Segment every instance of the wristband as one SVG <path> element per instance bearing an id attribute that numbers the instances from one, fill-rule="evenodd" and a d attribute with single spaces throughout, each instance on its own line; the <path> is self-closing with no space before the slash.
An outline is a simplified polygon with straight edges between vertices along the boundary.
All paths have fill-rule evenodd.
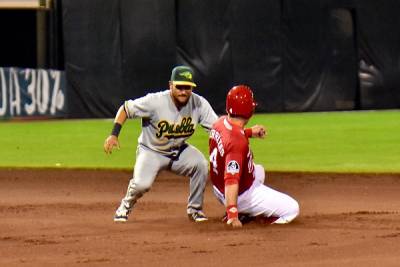
<path id="1" fill-rule="evenodd" d="M 115 122 L 112 130 L 111 135 L 113 135 L 117 137 L 119 136 L 120 131 L 122 127 L 122 125 L 121 124 L 116 122 L 116 124 Z"/>
<path id="2" fill-rule="evenodd" d="M 230 173 L 225 173 L 224 176 L 224 182 L 225 186 L 237 184 L 239 184 L 239 182 L 240 178 L 239 173 L 234 174 Z"/>
<path id="3" fill-rule="evenodd" d="M 237 205 L 228 205 L 226 209 L 228 222 L 232 220 L 233 219 L 238 218 L 238 212 Z"/>
<path id="4" fill-rule="evenodd" d="M 247 138 L 252 137 L 252 129 L 251 128 L 247 128 L 244 130 L 245 134 L 245 135 Z"/>

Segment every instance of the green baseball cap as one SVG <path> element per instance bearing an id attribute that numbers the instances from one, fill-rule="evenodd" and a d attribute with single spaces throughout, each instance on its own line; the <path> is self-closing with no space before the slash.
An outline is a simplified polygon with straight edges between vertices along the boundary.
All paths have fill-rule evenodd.
<path id="1" fill-rule="evenodd" d="M 171 82 L 175 85 L 189 85 L 193 87 L 196 87 L 196 85 L 193 81 L 193 69 L 187 66 L 177 66 L 172 70 L 171 77 Z"/>

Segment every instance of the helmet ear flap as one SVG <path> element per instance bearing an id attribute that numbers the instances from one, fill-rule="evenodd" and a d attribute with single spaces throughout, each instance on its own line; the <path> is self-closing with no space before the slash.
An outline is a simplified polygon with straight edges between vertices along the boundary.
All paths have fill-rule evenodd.
<path id="1" fill-rule="evenodd" d="M 253 92 L 249 86 L 243 85 L 238 85 L 231 88 L 227 95 L 226 100 L 226 110 L 229 115 L 237 117 L 241 117 L 247 119 L 248 119 L 253 115 L 255 108 L 257 104 L 254 100 Z"/>

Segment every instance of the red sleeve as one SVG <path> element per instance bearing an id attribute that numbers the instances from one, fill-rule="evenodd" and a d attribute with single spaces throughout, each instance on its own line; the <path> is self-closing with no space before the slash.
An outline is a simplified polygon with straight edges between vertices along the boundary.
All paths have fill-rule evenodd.
<path id="1" fill-rule="evenodd" d="M 238 184 L 242 173 L 243 166 L 243 163 L 245 160 L 244 154 L 246 146 L 242 146 L 244 145 L 242 143 L 238 143 L 233 146 L 231 150 L 227 153 L 225 160 L 225 166 L 224 175 L 225 185 Z"/>
<path id="2" fill-rule="evenodd" d="M 247 128 L 243 131 L 245 132 L 245 136 L 248 138 L 252 137 L 252 129 L 251 128 Z"/>

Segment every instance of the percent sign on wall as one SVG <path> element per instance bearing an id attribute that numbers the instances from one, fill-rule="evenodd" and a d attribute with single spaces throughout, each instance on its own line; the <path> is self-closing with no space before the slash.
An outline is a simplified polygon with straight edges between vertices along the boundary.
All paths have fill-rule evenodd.
<path id="1" fill-rule="evenodd" d="M 0 117 L 50 116 L 61 116 L 66 114 L 65 87 L 65 76 L 64 72 L 55 70 L 33 69 L 5 68 L 0 68 Z"/>

